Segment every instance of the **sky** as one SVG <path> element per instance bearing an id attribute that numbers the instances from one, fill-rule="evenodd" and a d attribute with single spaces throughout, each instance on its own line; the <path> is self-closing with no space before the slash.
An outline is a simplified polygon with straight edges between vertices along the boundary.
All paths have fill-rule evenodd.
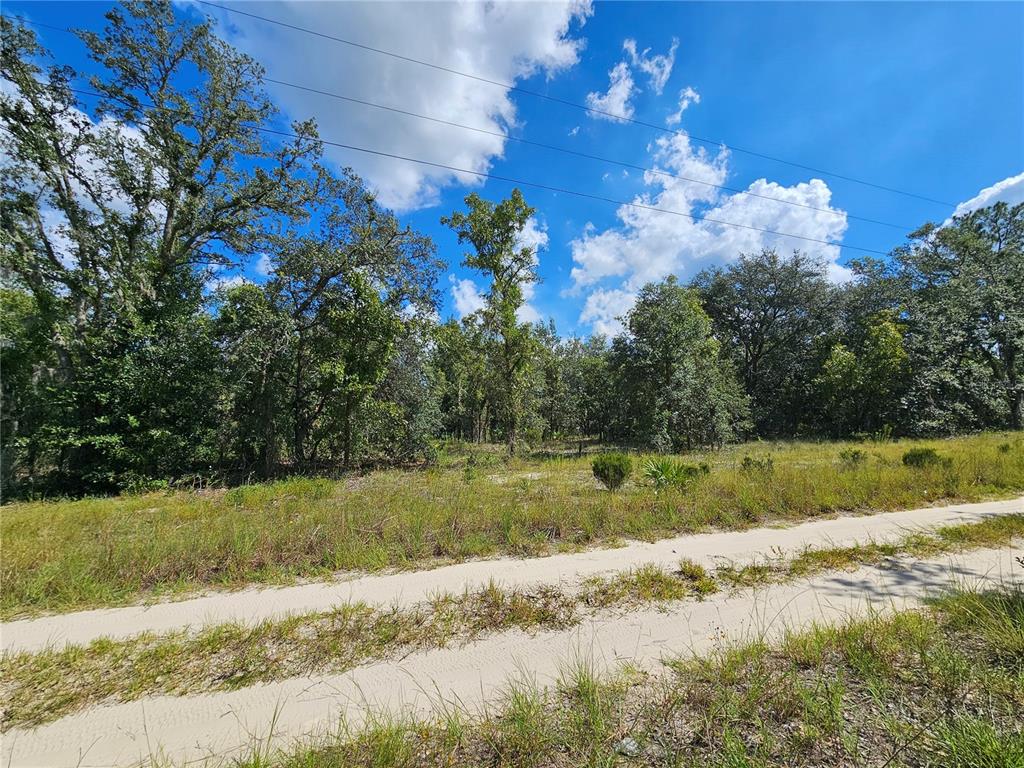
<path id="1" fill-rule="evenodd" d="M 999 200 L 1024 202 L 1024 3 L 592 3 L 575 0 L 559 3 L 235 2 L 227 7 L 321 33 L 317 35 L 194 2 L 177 3 L 178 14 L 214 18 L 220 35 L 266 67 L 267 88 L 288 119 L 317 118 L 323 139 L 518 181 L 528 203 L 537 209 L 522 240 L 538 249 L 540 283 L 528 287 L 521 320 L 553 320 L 561 334 L 615 333 L 641 285 L 674 274 L 687 281 L 699 271 L 767 247 L 803 250 L 823 258 L 834 281 L 850 280 L 850 259 L 887 253 L 919 226 Z M 440 280 L 441 317 L 459 317 L 479 307 L 487 287 L 480 275 L 461 267 L 464 249 L 440 222 L 472 191 L 494 201 L 509 195 L 515 183 L 328 146 L 329 161 L 354 168 L 403 221 L 433 237 L 447 266 Z M 100 29 L 109 3 L 7 2 L 3 11 L 46 24 Z M 61 62 L 93 72 L 80 43 L 66 34 L 40 28 L 40 37 Z M 474 131 L 341 100 L 314 89 L 472 127 Z M 476 76 L 466 77 L 332 40 L 329 35 Z M 238 272 L 254 282 L 266 279 L 266 259 L 255 258 Z"/>

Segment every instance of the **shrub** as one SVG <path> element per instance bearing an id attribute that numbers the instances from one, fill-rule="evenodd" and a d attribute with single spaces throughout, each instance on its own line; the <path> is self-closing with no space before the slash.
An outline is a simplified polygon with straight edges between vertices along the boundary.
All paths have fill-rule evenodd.
<path id="1" fill-rule="evenodd" d="M 868 455 L 866 451 L 859 449 L 845 449 L 839 452 L 840 463 L 845 467 L 854 468 L 862 464 L 866 463 L 868 459 Z"/>
<path id="2" fill-rule="evenodd" d="M 933 448 L 913 448 L 904 453 L 902 459 L 902 463 L 906 466 L 916 468 L 925 468 L 937 466 L 948 466 L 952 463 L 951 459 L 940 457 Z"/>
<path id="3" fill-rule="evenodd" d="M 1001 453 L 1006 454 L 1011 451 L 1011 447 L 1010 443 L 1003 443 L 998 446 L 998 451 Z"/>
<path id="4" fill-rule="evenodd" d="M 595 477 L 608 489 L 613 491 L 619 488 L 632 473 L 632 460 L 628 455 L 620 453 L 607 453 L 597 456 L 592 463 L 592 470 Z"/>
<path id="5" fill-rule="evenodd" d="M 709 473 L 710 469 L 706 463 L 698 466 L 689 464 L 666 457 L 648 458 L 644 463 L 642 469 L 644 476 L 651 481 L 658 491 L 666 487 L 676 487 L 683 488 L 701 476 Z"/>
<path id="6" fill-rule="evenodd" d="M 742 471 L 750 473 L 758 472 L 764 474 L 771 474 L 774 469 L 774 462 L 772 457 L 768 456 L 761 458 L 755 458 L 748 455 L 743 458 L 741 465 Z"/>

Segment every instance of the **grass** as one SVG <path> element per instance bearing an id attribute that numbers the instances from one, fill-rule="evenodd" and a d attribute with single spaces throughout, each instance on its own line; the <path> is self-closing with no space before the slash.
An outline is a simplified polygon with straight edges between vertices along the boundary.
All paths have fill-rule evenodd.
<path id="1" fill-rule="evenodd" d="M 650 565 L 612 576 L 588 579 L 573 593 L 550 587 L 504 590 L 493 583 L 473 593 L 439 595 L 427 604 L 404 608 L 376 609 L 361 603 L 348 604 L 328 613 L 302 615 L 253 625 L 223 624 L 192 634 L 145 635 L 123 641 L 98 640 L 89 645 L 35 653 L 6 654 L 0 657 L 0 699 L 5 701 L 0 730 L 40 724 L 96 703 L 131 700 L 150 694 L 182 695 L 201 691 L 228 690 L 298 675 L 341 672 L 371 660 L 391 659 L 419 650 L 469 642 L 485 634 L 510 630 L 566 629 L 603 609 L 623 609 L 688 599 L 701 599 L 724 588 L 748 587 L 809 575 L 816 572 L 876 563 L 889 556 L 921 557 L 970 548 L 1003 546 L 1024 535 L 1024 515 L 1011 515 L 939 529 L 932 534 L 910 534 L 900 542 L 806 551 L 791 560 L 778 559 L 741 568 L 722 566 L 711 572 L 686 559 L 672 573 Z M 1003 638 L 1001 644 L 1024 658 L 1024 624 L 1016 636 Z"/>
<path id="2" fill-rule="evenodd" d="M 448 709 L 432 718 L 372 716 L 363 727 L 340 730 L 339 735 L 283 753 L 267 751 L 236 764 L 240 768 L 425 768 L 429 766 L 707 766 L 726 767 L 755 766 L 932 766 L 948 768 L 1021 768 L 1024 764 L 1024 657 L 1019 639 L 1024 631 L 1024 592 L 1011 586 L 999 591 L 952 594 L 923 610 L 790 634 L 773 646 L 760 642 L 725 648 L 710 657 L 676 660 L 659 674 L 629 670 L 602 680 L 583 662 L 568 667 L 555 687 L 542 690 L 523 680 L 510 685 L 499 702 L 479 713 Z"/>
<path id="3" fill-rule="evenodd" d="M 711 528 L 745 528 L 776 520 L 799 520 L 834 513 L 899 509 L 952 500 L 973 501 L 1024 492 L 1024 442 L 1019 435 L 989 434 L 938 441 L 862 444 L 840 443 L 756 443 L 687 458 L 709 464 L 711 473 L 682 488 L 658 490 L 638 477 L 613 494 L 601 489 L 592 477 L 589 458 L 516 459 L 506 463 L 454 457 L 428 469 L 383 471 L 342 480 L 300 478 L 221 491 L 152 493 L 143 495 L 9 504 L 3 507 L 0 614 L 4 619 L 165 597 L 207 587 L 222 588 L 323 577 L 338 571 L 412 567 L 498 554 L 532 556 L 631 538 L 647 540 Z M 905 466 L 900 458 L 912 447 L 931 447 L 950 462 L 918 468 Z M 864 451 L 868 458 L 855 462 L 842 459 L 852 450 Z M 772 469 L 754 472 L 743 467 L 746 458 Z"/>

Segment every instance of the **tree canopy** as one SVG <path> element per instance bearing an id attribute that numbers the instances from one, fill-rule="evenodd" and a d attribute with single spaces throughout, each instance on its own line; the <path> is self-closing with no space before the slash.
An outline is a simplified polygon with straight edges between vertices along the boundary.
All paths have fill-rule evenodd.
<path id="1" fill-rule="evenodd" d="M 109 12 L 104 31 L 80 33 L 97 72 L 89 84 L 100 99 L 88 110 L 77 97 L 79 73 L 51 63 L 33 33 L 4 15 L 0 74 L 12 85 L 0 95 L 2 262 L 0 273 L 0 461 L 4 494 L 111 492 L 167 482 L 194 483 L 430 460 L 440 440 L 502 441 L 511 454 L 543 441 L 600 441 L 659 451 L 685 451 L 754 436 L 932 435 L 987 428 L 1022 428 L 1024 398 L 1024 205 L 997 204 L 921 228 L 886 258 L 854 261 L 852 281 L 834 284 L 821 260 L 807 253 L 746 253 L 684 281 L 672 274 L 640 288 L 615 337 L 561 337 L 552 323 L 523 322 L 524 288 L 539 279 L 537 253 L 524 239 L 534 211 L 517 188 L 498 201 L 473 193 L 443 221 L 466 249 L 460 262 L 487 283 L 481 310 L 441 322 L 436 284 L 441 269 L 457 260 L 384 208 L 355 172 L 328 166 L 313 122 L 296 122 L 285 140 L 262 131 L 282 118 L 263 88 L 261 66 L 216 37 L 209 23 L 182 21 L 169 3 L 132 1 Z M 239 280 L 239 267 L 258 261 L 266 279 Z"/>

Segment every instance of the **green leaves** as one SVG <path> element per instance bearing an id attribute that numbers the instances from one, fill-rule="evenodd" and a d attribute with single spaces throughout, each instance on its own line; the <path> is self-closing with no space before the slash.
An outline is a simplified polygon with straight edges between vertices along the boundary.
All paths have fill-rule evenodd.
<path id="1" fill-rule="evenodd" d="M 474 249 L 465 255 L 463 265 L 480 271 L 490 282 L 485 307 L 479 312 L 485 359 L 497 385 L 490 387 L 490 399 L 500 414 L 509 453 L 515 455 L 521 425 L 528 411 L 527 399 L 530 385 L 530 375 L 538 349 L 532 330 L 528 324 L 518 322 L 517 312 L 524 304 L 522 285 L 538 281 L 536 252 L 520 242 L 520 237 L 535 209 L 526 204 L 520 191 L 516 188 L 510 197 L 497 204 L 484 200 L 474 193 L 465 198 L 466 212 L 457 211 L 440 220 L 456 232 L 460 243 L 469 242 Z"/>
<path id="2" fill-rule="evenodd" d="M 619 396 L 617 433 L 628 441 L 666 452 L 678 452 L 701 446 L 718 445 L 733 438 L 746 419 L 746 398 L 741 392 L 728 362 L 720 358 L 718 341 L 711 336 L 711 320 L 701 307 L 696 293 L 670 277 L 664 282 L 645 285 L 626 319 L 629 334 L 615 339 L 612 351 L 612 370 Z"/>

